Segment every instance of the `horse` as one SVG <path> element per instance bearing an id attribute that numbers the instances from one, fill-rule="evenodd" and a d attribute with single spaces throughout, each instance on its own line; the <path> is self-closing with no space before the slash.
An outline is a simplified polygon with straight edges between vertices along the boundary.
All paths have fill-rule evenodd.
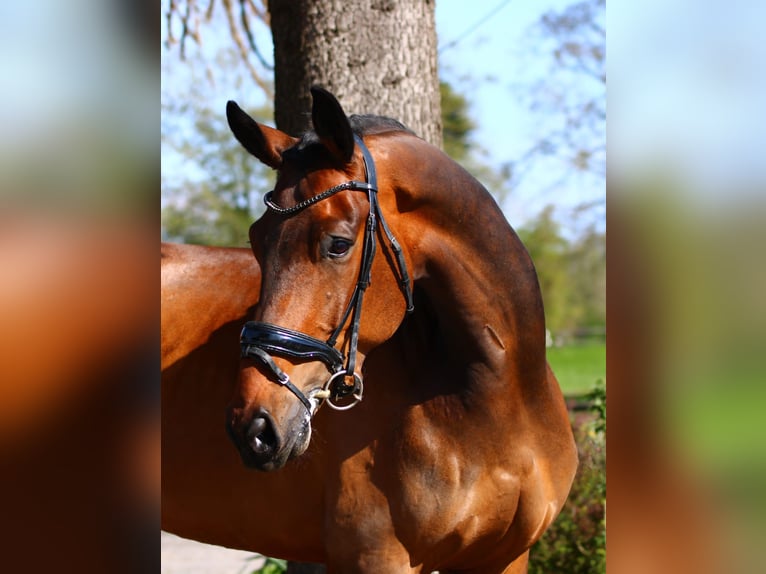
<path id="1" fill-rule="evenodd" d="M 260 269 L 249 248 L 221 248 L 163 243 L 161 247 L 161 380 L 162 502 L 161 525 L 164 530 L 202 541 L 222 544 L 215 532 L 222 530 L 216 521 L 226 522 L 228 513 L 237 514 L 225 502 L 217 499 L 217 495 L 232 492 L 243 498 L 254 488 L 243 475 L 239 493 L 230 477 L 241 473 L 237 459 L 229 455 L 230 448 L 223 428 L 222 415 L 231 393 L 238 369 L 238 355 L 234 350 L 243 323 L 252 312 L 258 298 L 260 283 Z M 198 531 L 196 524 L 204 524 L 208 530 Z"/>
<path id="2" fill-rule="evenodd" d="M 250 229 L 251 246 L 261 272 L 258 302 L 240 334 L 238 354 L 234 349 L 233 322 L 222 324 L 219 333 L 176 365 L 199 382 L 190 389 L 176 372 L 174 385 L 163 384 L 163 527 L 183 536 L 297 561 L 325 563 L 329 572 L 526 572 L 529 549 L 555 518 L 567 497 L 577 464 L 576 449 L 561 390 L 546 360 L 543 307 L 534 267 L 519 239 L 486 189 L 450 158 L 394 120 L 373 116 L 346 116 L 338 100 L 325 89 L 311 88 L 313 130 L 297 138 L 254 121 L 232 101 L 227 106 L 227 119 L 236 139 L 258 160 L 278 171 L 275 189 L 264 196 L 269 209 Z M 208 364 L 216 355 L 222 359 L 203 381 L 195 364 Z M 184 310 L 190 321 L 209 312 L 198 304 Z M 232 298 L 225 280 L 219 289 L 220 297 Z"/>
<path id="3" fill-rule="evenodd" d="M 237 337 L 241 323 L 245 321 L 249 310 L 257 303 L 260 284 L 260 270 L 249 248 L 229 248 L 167 243 L 161 243 L 161 369 L 164 375 L 173 365 L 184 360 L 196 350 L 209 344 L 212 335 L 229 323 L 234 323 Z M 175 382 L 168 376 L 162 380 L 171 388 Z"/>

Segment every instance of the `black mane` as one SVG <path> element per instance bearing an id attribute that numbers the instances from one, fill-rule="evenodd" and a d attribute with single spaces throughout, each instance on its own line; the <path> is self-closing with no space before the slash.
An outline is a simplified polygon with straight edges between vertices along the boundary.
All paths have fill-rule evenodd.
<path id="1" fill-rule="evenodd" d="M 350 115 L 349 120 L 354 133 L 361 136 L 369 134 L 374 134 L 383 133 L 391 131 L 404 131 L 413 134 L 415 133 L 397 120 L 389 117 L 365 114 L 366 115 Z"/>
<path id="2" fill-rule="evenodd" d="M 403 131 L 415 135 L 414 132 L 397 120 L 388 117 L 368 114 L 360 115 L 355 114 L 348 117 L 353 133 L 359 136 L 370 135 L 390 132 L 395 131 Z M 313 131 L 307 131 L 301 137 L 300 141 L 292 148 L 296 151 L 300 151 L 312 145 L 320 143 L 317 134 Z"/>

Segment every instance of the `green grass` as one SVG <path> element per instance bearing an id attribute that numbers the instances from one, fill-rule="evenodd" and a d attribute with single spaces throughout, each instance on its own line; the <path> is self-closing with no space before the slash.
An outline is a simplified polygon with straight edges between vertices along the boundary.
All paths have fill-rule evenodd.
<path id="1" fill-rule="evenodd" d="M 547 351 L 548 360 L 554 372 L 565 395 L 578 395 L 586 393 L 592 390 L 597 380 L 606 380 L 606 344 L 602 342 L 589 342 L 561 347 L 550 347 Z"/>

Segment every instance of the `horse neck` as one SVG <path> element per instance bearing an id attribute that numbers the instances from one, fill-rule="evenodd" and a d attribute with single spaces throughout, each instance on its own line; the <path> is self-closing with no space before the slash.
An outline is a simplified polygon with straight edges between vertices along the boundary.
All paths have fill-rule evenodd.
<path id="1" fill-rule="evenodd" d="M 513 373 L 539 381 L 546 378 L 544 317 L 541 296 L 534 268 L 526 250 L 493 199 L 483 186 L 457 164 L 435 148 L 418 140 L 419 144 L 407 141 L 408 146 L 417 146 L 418 165 L 408 164 L 408 169 L 396 184 L 403 193 L 397 200 L 404 212 L 401 216 L 408 221 L 409 243 L 418 286 L 428 298 L 449 352 L 460 356 L 464 364 L 481 365 L 482 378 L 494 373 L 499 381 L 506 382 Z"/>

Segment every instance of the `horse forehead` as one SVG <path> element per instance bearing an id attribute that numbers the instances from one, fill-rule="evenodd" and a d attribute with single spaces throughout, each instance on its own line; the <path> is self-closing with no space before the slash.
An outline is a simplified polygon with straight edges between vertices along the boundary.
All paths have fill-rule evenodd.
<path id="1" fill-rule="evenodd" d="M 299 181 L 307 180 L 311 185 L 321 185 L 329 183 L 337 174 L 348 175 L 356 170 L 355 164 L 361 162 L 361 155 L 357 152 L 357 157 L 348 165 L 341 165 L 323 146 L 315 145 L 293 153 L 287 152 L 283 155 L 283 162 L 279 170 L 277 182 L 289 187 Z"/>
<path id="2" fill-rule="evenodd" d="M 284 216 L 268 211 L 253 227 L 256 237 L 265 247 L 270 248 L 279 245 L 281 254 L 290 254 L 289 246 L 295 244 L 296 248 L 302 243 L 318 241 L 323 232 L 333 232 L 339 224 L 344 224 L 351 229 L 355 228 L 366 212 L 366 202 L 364 194 L 354 190 L 344 190 L 324 199 L 292 215 Z M 291 199 L 280 204 L 288 207 L 295 204 L 295 200 Z"/>

